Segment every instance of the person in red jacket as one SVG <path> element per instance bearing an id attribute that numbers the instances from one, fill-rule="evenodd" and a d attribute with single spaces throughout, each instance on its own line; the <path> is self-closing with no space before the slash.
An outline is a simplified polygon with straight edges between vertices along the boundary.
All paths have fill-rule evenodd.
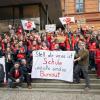
<path id="1" fill-rule="evenodd" d="M 100 80 L 100 41 L 97 45 L 97 49 L 95 55 L 95 61 L 97 69 L 96 71 L 97 73 L 97 78 L 99 78 Z"/>
<path id="2" fill-rule="evenodd" d="M 89 69 L 91 70 L 96 69 L 95 60 L 94 58 L 96 49 L 96 39 L 95 38 L 91 38 L 88 44 L 89 54 L 89 62 L 90 64 Z"/>
<path id="3" fill-rule="evenodd" d="M 10 71 L 8 77 L 9 77 L 8 80 L 8 84 L 10 88 L 17 88 L 15 87 L 20 86 L 23 81 L 24 77 L 23 79 L 23 72 L 21 68 L 20 69 L 20 64 L 17 62 L 15 62 L 14 66 Z"/>
<path id="4" fill-rule="evenodd" d="M 20 62 L 21 59 L 25 59 L 26 57 L 25 51 L 23 47 L 21 49 L 20 47 L 18 54 L 17 53 L 17 58 Z"/>

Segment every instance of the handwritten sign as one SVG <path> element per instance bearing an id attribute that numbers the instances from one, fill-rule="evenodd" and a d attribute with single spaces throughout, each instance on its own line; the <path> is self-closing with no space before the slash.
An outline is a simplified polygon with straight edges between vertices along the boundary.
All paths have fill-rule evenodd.
<path id="1" fill-rule="evenodd" d="M 45 25 L 45 28 L 46 32 L 52 32 L 56 31 L 56 24 L 48 24 L 50 25 Z"/>
<path id="2" fill-rule="evenodd" d="M 73 51 L 49 51 L 43 50 L 39 50 L 37 51 L 33 51 L 33 63 L 31 77 L 33 78 L 48 79 L 54 79 L 67 81 L 72 82 L 73 80 L 73 64 L 74 56 L 75 52 Z"/>

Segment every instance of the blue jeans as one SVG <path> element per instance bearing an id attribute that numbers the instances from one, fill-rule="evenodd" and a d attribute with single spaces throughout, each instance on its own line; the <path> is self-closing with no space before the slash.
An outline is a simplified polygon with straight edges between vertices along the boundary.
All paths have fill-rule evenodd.
<path id="1" fill-rule="evenodd" d="M 11 80 L 13 79 L 8 78 L 8 87 L 13 88 L 15 88 L 17 86 L 21 86 L 21 82 L 22 83 L 24 79 L 22 78 L 21 78 L 19 83 L 16 83 L 18 82 Z"/>

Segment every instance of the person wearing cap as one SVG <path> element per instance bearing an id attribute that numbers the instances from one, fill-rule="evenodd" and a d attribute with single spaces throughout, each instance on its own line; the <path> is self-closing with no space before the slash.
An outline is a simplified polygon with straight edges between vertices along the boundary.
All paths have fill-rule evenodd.
<path id="1" fill-rule="evenodd" d="M 83 73 L 83 77 L 84 75 L 86 85 L 85 88 L 87 89 L 88 88 L 89 90 L 90 86 L 90 82 L 88 74 L 89 58 L 89 52 L 86 48 L 86 46 L 84 42 L 81 42 L 78 44 L 79 50 L 76 56 L 76 59 L 74 60 L 75 62 L 78 61 L 78 65 L 75 67 L 74 72 L 75 76 L 75 80 L 78 82 L 80 82 L 80 79 L 79 74 L 81 70 Z"/>

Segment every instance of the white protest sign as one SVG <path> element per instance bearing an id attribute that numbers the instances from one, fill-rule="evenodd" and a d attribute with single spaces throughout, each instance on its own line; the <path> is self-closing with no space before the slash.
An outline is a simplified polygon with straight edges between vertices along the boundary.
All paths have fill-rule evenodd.
<path id="1" fill-rule="evenodd" d="M 40 50 L 36 50 L 38 51 L 33 51 L 33 63 L 31 77 L 33 78 L 48 79 L 53 79 L 62 80 L 66 81 L 73 82 L 73 64 L 75 52 L 73 51 L 52 51 Z"/>
<path id="2" fill-rule="evenodd" d="M 3 57 L 1 58 L 0 59 L 0 64 L 4 65 L 3 66 L 4 71 L 5 73 L 4 82 L 6 82 L 6 73 L 5 62 L 5 58 Z"/>
<path id="3" fill-rule="evenodd" d="M 68 24 L 72 22 L 76 23 L 75 22 L 75 18 L 73 17 L 60 17 L 59 20 L 61 21 L 62 25 Z"/>
<path id="4" fill-rule="evenodd" d="M 34 21 L 22 20 L 21 19 L 22 25 L 24 30 L 34 30 L 32 29 L 37 27 L 36 26 L 34 22 Z"/>
<path id="5" fill-rule="evenodd" d="M 45 25 L 45 28 L 46 32 L 52 32 L 56 31 L 56 24 L 48 24 L 50 25 Z"/>

